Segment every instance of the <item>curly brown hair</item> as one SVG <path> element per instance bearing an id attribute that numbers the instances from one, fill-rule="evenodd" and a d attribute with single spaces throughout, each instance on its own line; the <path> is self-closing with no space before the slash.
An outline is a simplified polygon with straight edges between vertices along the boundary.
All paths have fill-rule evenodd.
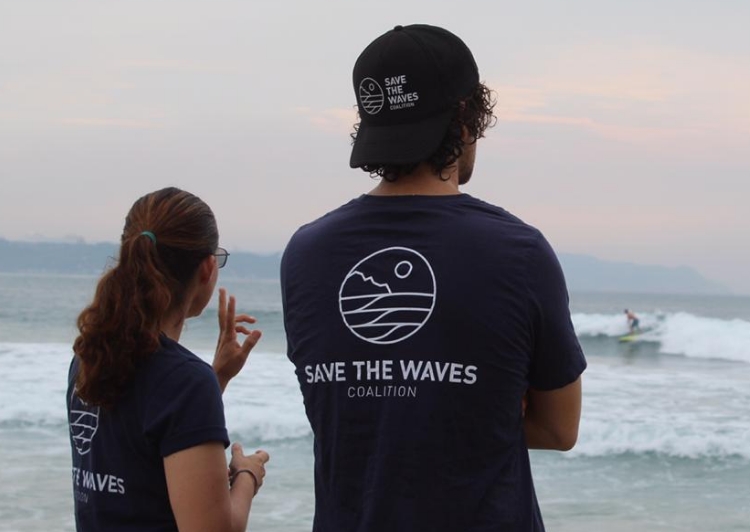
<path id="1" fill-rule="evenodd" d="M 373 177 L 380 177 L 391 182 L 396 181 L 399 177 L 410 173 L 422 162 L 427 162 L 437 174 L 442 175 L 443 170 L 453 164 L 462 156 L 465 144 L 463 140 L 463 126 L 472 138 L 470 144 L 474 143 L 480 138 L 484 137 L 484 131 L 495 124 L 496 120 L 493 111 L 496 102 L 493 91 L 480 82 L 469 97 L 453 105 L 454 115 L 447 128 L 443 139 L 438 147 L 426 160 L 407 164 L 398 164 L 378 163 L 361 165 L 361 168 Z M 359 123 L 356 123 L 351 134 L 352 145 L 356 140 Z"/>
<path id="2" fill-rule="evenodd" d="M 100 278 L 92 303 L 82 311 L 77 320 L 79 334 L 72 347 L 79 362 L 75 391 L 81 399 L 92 405 L 112 407 L 133 377 L 137 366 L 158 349 L 163 315 L 184 302 L 184 292 L 204 259 L 214 253 L 218 245 L 218 232 L 213 212 L 201 199 L 188 192 L 172 187 L 147 194 L 136 201 L 127 215 L 122 235 L 118 261 Z"/>

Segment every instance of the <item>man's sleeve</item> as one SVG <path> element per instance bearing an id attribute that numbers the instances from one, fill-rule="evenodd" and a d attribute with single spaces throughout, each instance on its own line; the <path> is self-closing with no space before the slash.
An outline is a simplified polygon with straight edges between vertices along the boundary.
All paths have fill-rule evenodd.
<path id="1" fill-rule="evenodd" d="M 586 361 L 573 327 L 570 315 L 568 293 L 563 273 L 556 255 L 544 237 L 540 233 L 537 245 L 533 249 L 529 258 L 529 289 L 531 293 L 531 307 L 533 350 L 529 379 L 529 383 L 532 388 L 545 391 L 561 388 L 575 381 L 586 368 Z"/>

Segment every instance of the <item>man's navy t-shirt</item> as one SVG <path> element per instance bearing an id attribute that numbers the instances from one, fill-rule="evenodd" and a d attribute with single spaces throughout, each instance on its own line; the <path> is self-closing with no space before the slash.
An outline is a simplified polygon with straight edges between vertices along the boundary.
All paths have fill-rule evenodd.
<path id="1" fill-rule="evenodd" d="M 569 316 L 567 289 L 556 256 L 540 232 L 501 209 L 467 195 L 448 196 L 362 196 L 297 231 L 286 248 L 280 269 L 289 358 L 295 364 L 309 420 L 314 431 L 316 508 L 314 532 L 481 531 L 544 530 L 533 486 L 523 429 L 522 399 L 529 387 L 549 391 L 573 383 L 587 366 Z"/>
<path id="2" fill-rule="evenodd" d="M 106 409 L 88 406 L 73 391 L 79 362 L 74 358 L 70 369 L 67 399 L 72 451 L 72 473 L 77 531 L 176 531 L 177 527 L 169 500 L 163 461 L 165 457 L 178 451 L 209 442 L 222 442 L 225 447 L 229 445 L 220 387 L 211 366 L 177 343 L 162 335 L 160 349 L 150 356 L 137 371 L 133 381 L 114 408 Z"/>

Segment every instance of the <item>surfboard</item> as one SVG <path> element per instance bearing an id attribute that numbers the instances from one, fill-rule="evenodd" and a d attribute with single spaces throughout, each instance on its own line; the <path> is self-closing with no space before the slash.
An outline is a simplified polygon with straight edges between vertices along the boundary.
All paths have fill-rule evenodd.
<path id="1" fill-rule="evenodd" d="M 645 333 L 652 330 L 653 327 L 644 327 L 640 328 L 634 332 L 623 335 L 618 337 L 618 342 L 632 342 L 640 339 L 641 336 Z"/>

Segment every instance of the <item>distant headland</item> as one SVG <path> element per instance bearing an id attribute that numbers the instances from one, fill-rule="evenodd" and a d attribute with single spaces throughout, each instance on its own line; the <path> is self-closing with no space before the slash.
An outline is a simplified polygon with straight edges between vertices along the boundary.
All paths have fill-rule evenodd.
<path id="1" fill-rule="evenodd" d="M 559 259 L 564 272 L 570 292 L 588 292 L 688 294 L 732 294 L 728 288 L 706 278 L 690 267 L 670 267 L 600 260 L 592 256 L 562 253 L 558 253 Z M 118 246 L 113 243 L 59 242 L 39 242 L 11 241 L 0 238 L 0 273 L 38 273 L 82 275 L 100 275 L 115 259 Z M 265 280 L 278 280 L 281 253 L 265 254 L 232 251 L 230 260 L 221 274 L 226 277 Z"/>

